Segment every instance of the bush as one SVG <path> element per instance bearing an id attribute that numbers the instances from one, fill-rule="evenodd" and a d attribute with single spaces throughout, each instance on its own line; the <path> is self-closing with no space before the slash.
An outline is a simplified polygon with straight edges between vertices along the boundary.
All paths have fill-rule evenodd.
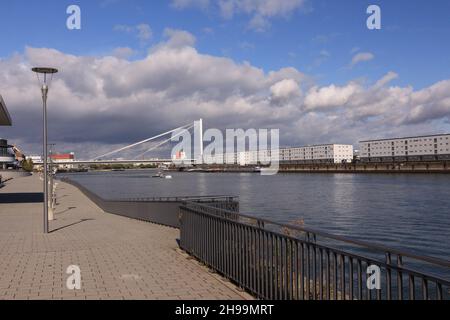
<path id="1" fill-rule="evenodd" d="M 32 160 L 30 159 L 26 160 L 25 159 L 22 163 L 22 168 L 23 170 L 28 172 L 32 172 L 34 168 L 34 164 Z"/>

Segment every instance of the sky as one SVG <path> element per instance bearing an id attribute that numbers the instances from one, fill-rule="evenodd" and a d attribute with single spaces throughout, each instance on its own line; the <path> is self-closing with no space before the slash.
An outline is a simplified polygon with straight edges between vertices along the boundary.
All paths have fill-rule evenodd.
<path id="1" fill-rule="evenodd" d="M 13 119 L 14 127 L 0 129 L 0 135 L 29 153 L 40 153 L 42 121 L 38 83 L 30 68 L 36 65 L 50 65 L 61 69 L 52 84 L 49 101 L 49 136 L 59 152 L 73 151 L 81 158 L 88 158 L 188 123 L 202 117 L 207 128 L 280 128 L 281 145 L 288 146 L 324 143 L 356 143 L 366 139 L 449 132 L 450 96 L 450 2 L 443 0 L 426 1 L 300 0 L 173 0 L 166 1 L 126 0 L 71 1 L 55 0 L 27 1 L 1 1 L 2 15 L 0 22 L 0 90 Z M 368 6 L 374 4 L 381 8 L 381 30 L 368 30 L 366 23 Z M 68 30 L 66 8 L 77 4 L 81 10 L 81 30 Z"/>

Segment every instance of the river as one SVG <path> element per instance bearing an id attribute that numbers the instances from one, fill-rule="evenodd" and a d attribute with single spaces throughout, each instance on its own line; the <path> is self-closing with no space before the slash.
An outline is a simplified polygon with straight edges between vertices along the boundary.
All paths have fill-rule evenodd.
<path id="1" fill-rule="evenodd" d="M 303 220 L 305 226 L 331 233 L 377 243 L 419 254 L 432 256 L 450 260 L 450 175 L 424 174 L 280 174 L 273 176 L 263 176 L 252 173 L 171 173 L 174 179 L 170 180 L 151 178 L 155 171 L 145 170 L 141 171 L 107 172 L 94 172 L 64 175 L 80 183 L 92 191 L 107 199 L 116 199 L 161 196 L 189 196 L 230 195 L 239 196 L 241 212 L 282 222 L 290 223 L 294 221 Z"/>

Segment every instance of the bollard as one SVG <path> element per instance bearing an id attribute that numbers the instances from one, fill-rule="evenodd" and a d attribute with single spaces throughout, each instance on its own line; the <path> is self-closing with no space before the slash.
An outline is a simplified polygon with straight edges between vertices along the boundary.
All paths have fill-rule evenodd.
<path id="1" fill-rule="evenodd" d="M 55 183 L 53 186 L 52 195 L 52 202 L 51 206 L 53 210 L 56 206 L 56 193 L 57 185 L 59 184 Z"/>
<path id="2" fill-rule="evenodd" d="M 49 201 L 48 206 L 48 219 L 49 221 L 53 221 L 54 219 L 54 212 L 53 208 L 51 204 L 51 201 Z"/>

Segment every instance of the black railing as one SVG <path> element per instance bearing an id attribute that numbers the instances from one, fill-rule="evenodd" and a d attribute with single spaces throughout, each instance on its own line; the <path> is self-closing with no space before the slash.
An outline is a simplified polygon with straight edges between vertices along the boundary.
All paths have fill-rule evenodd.
<path id="1" fill-rule="evenodd" d="M 449 280 L 450 262 L 439 259 L 415 255 L 378 245 L 374 245 L 297 226 L 281 224 L 267 220 L 239 214 L 235 211 L 193 202 L 186 202 L 180 208 L 180 244 L 183 249 L 260 299 L 339 300 L 385 300 L 449 299 Z"/>
<path id="2" fill-rule="evenodd" d="M 64 177 L 62 181 L 70 184 L 76 187 L 100 208 L 105 212 L 125 217 L 154 223 L 175 228 L 179 228 L 179 207 L 187 201 L 199 203 L 218 208 L 234 211 L 239 211 L 239 203 L 236 197 L 228 196 L 214 196 L 194 197 L 190 196 L 180 197 L 156 197 L 136 198 L 114 199 L 105 199 L 81 185 L 80 183 Z"/>

